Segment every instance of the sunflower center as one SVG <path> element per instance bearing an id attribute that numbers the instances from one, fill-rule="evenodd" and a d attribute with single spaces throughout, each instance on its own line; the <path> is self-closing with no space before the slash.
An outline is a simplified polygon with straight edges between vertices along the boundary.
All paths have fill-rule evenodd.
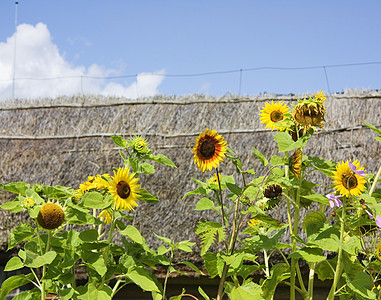
<path id="1" fill-rule="evenodd" d="M 344 187 L 349 190 L 350 190 L 357 187 L 358 183 L 358 181 L 355 175 L 353 174 L 348 177 L 344 178 L 343 183 Z"/>
<path id="2" fill-rule="evenodd" d="M 124 181 L 120 181 L 116 186 L 117 194 L 123 199 L 127 199 L 129 197 L 131 189 L 128 183 Z"/>
<path id="3" fill-rule="evenodd" d="M 283 120 L 283 114 L 279 111 L 273 111 L 272 113 L 271 111 L 270 118 L 272 122 L 277 122 Z"/>
<path id="4" fill-rule="evenodd" d="M 206 139 L 208 140 L 203 141 L 200 147 L 200 152 L 205 159 L 209 159 L 213 157 L 215 152 L 215 142 L 212 140 Z"/>

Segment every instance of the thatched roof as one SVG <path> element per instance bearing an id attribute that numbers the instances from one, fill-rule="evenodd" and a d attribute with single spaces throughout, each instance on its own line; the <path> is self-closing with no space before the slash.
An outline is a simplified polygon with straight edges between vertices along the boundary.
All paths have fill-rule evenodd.
<path id="1" fill-rule="evenodd" d="M 196 95 L 181 97 L 155 97 L 133 101 L 128 99 L 85 95 L 76 97 L 63 97 L 52 100 L 46 99 L 31 101 L 18 100 L 0 103 L 0 145 L 2 155 L 0 159 L 0 182 L 4 184 L 15 181 L 77 187 L 91 175 L 102 173 L 111 173 L 113 167 L 121 166 L 122 162 L 110 136 L 116 134 L 122 135 L 127 138 L 137 133 L 147 137 L 154 153 L 161 153 L 171 158 L 178 167 L 177 169 L 155 165 L 157 171 L 154 175 L 142 176 L 142 186 L 160 198 L 159 205 L 140 203 L 134 214 L 134 223 L 153 247 L 159 244 L 153 233 L 179 241 L 188 239 L 195 240 L 194 225 L 202 217 L 210 219 L 216 216 L 193 210 L 199 197 L 190 197 L 180 201 L 185 193 L 195 188 L 195 183 L 189 179 L 211 177 L 211 172 L 200 173 L 194 165 L 191 150 L 198 134 L 208 128 L 219 131 L 232 148 L 241 158 L 244 165 L 262 175 L 265 171 L 253 154 L 252 147 L 256 147 L 268 157 L 277 153 L 277 146 L 273 139 L 275 133 L 265 130 L 259 119 L 258 114 L 265 101 L 282 100 L 289 104 L 296 103 L 298 96 L 265 95 L 250 97 L 227 96 L 218 98 Z M 375 172 L 380 163 L 380 144 L 372 138 L 376 135 L 361 123 L 365 121 L 379 127 L 381 116 L 381 91 L 354 91 L 341 94 L 329 95 L 325 103 L 327 111 L 325 130 L 312 137 L 306 149 L 307 154 L 337 161 L 349 159 L 359 159 L 369 172 Z M 3 249 L 7 242 L 9 231 L 26 218 L 22 213 L 12 216 L 6 211 L 0 209 L 0 244 Z M 222 163 L 221 172 L 225 174 L 235 170 L 230 163 Z M 281 209 L 274 211 L 274 217 L 286 221 L 285 212 Z M 12 199 L 10 194 L 0 191 L 1 203 Z M 321 184 L 330 185 L 330 180 L 318 175 Z"/>

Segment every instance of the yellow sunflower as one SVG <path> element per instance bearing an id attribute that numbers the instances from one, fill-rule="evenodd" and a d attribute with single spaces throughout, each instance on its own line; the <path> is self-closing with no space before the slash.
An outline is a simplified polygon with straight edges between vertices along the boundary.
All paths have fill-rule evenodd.
<path id="1" fill-rule="evenodd" d="M 109 211 L 107 210 L 103 210 L 98 216 L 101 220 L 102 221 L 106 224 L 108 224 L 112 222 L 112 217 Z"/>
<path id="2" fill-rule="evenodd" d="M 224 138 L 215 131 L 216 130 L 210 131 L 208 128 L 204 133 L 200 133 L 197 139 L 196 144 L 192 150 L 195 154 L 194 155 L 194 162 L 203 173 L 206 169 L 210 170 L 214 167 L 215 168 L 223 161 L 226 153 L 227 142 L 222 139 Z"/>
<path id="3" fill-rule="evenodd" d="M 349 197 L 350 195 L 357 196 L 361 194 L 364 190 L 366 181 L 365 179 L 364 168 L 360 167 L 360 163 L 357 160 L 352 162 L 350 161 L 343 162 L 338 164 L 336 169 L 333 173 L 334 177 L 333 183 L 337 185 L 335 187 L 341 195 Z"/>
<path id="4" fill-rule="evenodd" d="M 118 168 L 116 173 L 114 169 L 114 176 L 109 184 L 109 191 L 113 197 L 112 201 L 116 202 L 115 203 L 115 208 L 118 210 L 135 210 L 133 209 L 139 205 L 136 202 L 140 196 L 139 193 L 140 184 L 137 184 L 140 178 L 134 178 L 135 173 L 129 174 L 130 169 L 122 168 Z"/>
<path id="5" fill-rule="evenodd" d="M 272 100 L 271 104 L 269 103 L 265 103 L 265 105 L 261 111 L 260 116 L 261 123 L 265 123 L 267 128 L 271 129 L 273 131 L 274 129 L 281 130 L 285 127 L 278 124 L 276 124 L 284 119 L 284 114 L 288 113 L 289 107 L 282 102 L 274 103 Z"/>
<path id="6" fill-rule="evenodd" d="M 110 175 L 106 173 L 102 175 L 98 174 L 95 176 L 88 176 L 88 181 L 81 184 L 80 185 L 78 190 L 77 191 L 78 195 L 83 196 L 84 193 L 94 190 L 98 190 L 99 191 L 104 190 L 108 188 L 109 184 L 107 180 L 111 180 L 111 179 Z"/>

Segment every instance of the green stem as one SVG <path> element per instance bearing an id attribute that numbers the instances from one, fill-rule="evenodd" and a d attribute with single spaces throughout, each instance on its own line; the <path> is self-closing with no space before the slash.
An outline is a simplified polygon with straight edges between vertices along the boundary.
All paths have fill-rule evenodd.
<path id="1" fill-rule="evenodd" d="M 376 186 L 378 179 L 381 175 L 381 165 L 374 179 L 373 183 L 369 192 L 370 197 L 371 196 Z"/>
<path id="2" fill-rule="evenodd" d="M 167 287 L 167 283 L 169 276 L 172 263 L 173 259 L 173 251 L 171 250 L 170 264 L 169 264 L 166 275 L 164 283 L 163 295 L 162 299 L 164 300 L 165 298 L 166 291 Z"/>
<path id="3" fill-rule="evenodd" d="M 107 247 L 105 249 L 103 253 L 104 262 L 107 269 L 107 266 L 109 258 L 109 254 L 111 245 L 110 246 L 113 236 L 113 232 L 116 226 L 115 213 L 115 209 L 113 209 L 112 214 L 112 220 L 110 229 L 108 237 L 106 243 L 107 243 Z M 100 287 L 103 287 L 104 283 L 105 285 L 106 277 L 106 273 L 102 278 L 102 282 L 100 283 Z"/>
<path id="4" fill-rule="evenodd" d="M 42 278 L 45 276 L 46 272 L 46 265 L 43 266 L 42 276 L 41 281 L 42 279 L 41 295 L 41 299 L 44 300 L 45 300 L 46 296 L 45 285 L 45 280 Z M 48 230 L 48 237 L 45 252 L 44 254 L 48 252 L 50 250 L 50 246 L 52 234 L 52 231 L 50 230 Z"/>
<path id="5" fill-rule="evenodd" d="M 344 205 L 342 209 L 342 213 L 340 231 L 340 241 L 338 253 L 338 256 L 334 279 L 330 292 L 327 299 L 329 300 L 333 300 L 338 282 L 341 274 L 342 268 L 342 248 L 344 237 L 344 222 L 346 209 L 345 208 L 345 203 L 343 200 Z"/>
<path id="6" fill-rule="evenodd" d="M 316 265 L 316 263 L 311 263 L 310 268 L 309 276 L 308 287 L 308 300 L 312 300 L 313 298 L 313 293 L 314 277 Z"/>
<path id="7" fill-rule="evenodd" d="M 219 187 L 219 193 L 221 206 L 222 220 L 223 226 L 226 226 L 225 217 L 223 201 L 222 190 L 221 184 L 219 176 L 218 168 L 216 168 L 216 175 Z"/>
<path id="8" fill-rule="evenodd" d="M 235 243 L 238 235 L 238 232 L 240 227 L 238 226 L 237 228 L 237 224 L 239 207 L 240 202 L 238 197 L 237 196 L 235 208 L 235 213 L 234 217 L 232 235 L 227 251 L 228 255 L 230 252 L 230 255 L 233 254 L 234 250 Z M 224 285 L 229 267 L 225 261 L 219 285 L 217 296 L 217 300 L 221 300 L 223 296 L 224 292 Z"/>
<path id="9" fill-rule="evenodd" d="M 265 264 L 266 270 L 265 268 L 265 273 L 267 277 L 270 277 L 270 274 L 268 261 L 268 257 L 266 249 L 263 249 L 264 257 Z"/>

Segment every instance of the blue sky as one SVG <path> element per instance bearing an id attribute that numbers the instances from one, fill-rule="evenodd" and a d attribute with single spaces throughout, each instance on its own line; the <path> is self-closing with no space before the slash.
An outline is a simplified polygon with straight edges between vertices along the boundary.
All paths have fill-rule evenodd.
<path id="1" fill-rule="evenodd" d="M 16 37 L 16 56 L 15 65 L 13 59 L 15 31 L 15 1 L 0 0 L 0 99 L 12 97 L 12 76 L 16 78 L 14 97 L 29 97 L 56 96 L 60 94 L 93 93 L 122 95 L 132 98 L 157 94 L 172 95 L 199 93 L 217 96 L 229 93 L 247 95 L 256 95 L 264 92 L 282 94 L 315 92 L 319 90 L 328 91 L 324 69 L 281 70 L 267 69 L 200 76 L 171 76 L 266 67 L 292 68 L 316 66 L 325 66 L 331 92 L 340 92 L 349 88 L 381 89 L 381 20 L 379 16 L 381 1 L 324 0 L 320 1 L 270 1 L 240 0 L 235 1 L 213 0 L 172 1 L 144 0 L 137 1 L 127 0 L 64 0 L 19 0 L 17 21 L 19 25 Z M 108 77 L 134 74 L 141 76 L 106 80 L 85 78 L 87 76 Z M 379 64 L 344 67 L 329 67 L 334 65 L 379 62 Z M 36 81 L 29 78 L 51 78 L 67 76 L 72 79 Z M 13 65 L 17 70 L 13 76 Z"/>

